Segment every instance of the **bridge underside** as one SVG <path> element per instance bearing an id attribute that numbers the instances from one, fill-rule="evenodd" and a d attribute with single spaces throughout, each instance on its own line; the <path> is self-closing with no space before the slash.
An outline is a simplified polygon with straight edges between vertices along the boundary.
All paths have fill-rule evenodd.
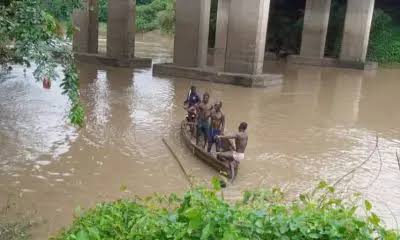
<path id="1" fill-rule="evenodd" d="M 348 0 L 342 39 L 340 55 L 338 59 L 328 58 L 324 58 L 325 47 L 331 7 L 331 0 L 306 0 L 306 6 L 304 20 L 302 39 L 300 55 L 294 56 L 290 56 L 288 60 L 292 63 L 322 66 L 361 69 L 369 70 L 377 68 L 377 63 L 370 62 L 366 62 L 367 53 L 372 19 L 374 10 L 375 0 Z"/>
<path id="2" fill-rule="evenodd" d="M 215 47 L 213 57 L 214 67 L 207 66 L 208 36 L 210 9 L 210 0 L 176 0 L 176 28 L 174 58 L 174 65 L 158 65 L 153 68 L 154 74 L 164 74 L 201 79 L 209 79 L 209 75 L 215 72 L 252 76 L 258 77 L 249 77 L 249 81 L 253 79 L 263 79 L 267 86 L 276 84 L 280 76 L 263 73 L 264 57 L 270 4 L 270 0 L 218 0 Z M 348 0 L 340 54 L 339 58 L 325 58 L 325 48 L 331 8 L 331 0 L 307 0 L 306 5 L 300 55 L 289 56 L 288 63 L 333 67 L 350 68 L 368 70 L 378 68 L 376 63 L 366 62 L 366 56 L 368 47 L 369 37 L 375 0 Z M 260 81 L 247 84 L 251 86 L 259 85 Z M 203 73 L 207 71 L 207 78 Z M 190 70 L 193 74 L 187 74 Z"/>
<path id="3" fill-rule="evenodd" d="M 98 0 L 83 0 L 84 7 L 74 12 L 74 25 L 76 28 L 74 32 L 73 47 L 77 60 L 96 64 L 107 65 L 118 67 L 151 67 L 151 59 L 135 58 L 135 34 L 136 30 L 135 26 L 136 0 L 109 0 L 108 4 L 107 41 L 107 51 L 105 55 L 98 53 L 98 10 L 99 12 Z"/>
<path id="4" fill-rule="evenodd" d="M 153 69 L 154 74 L 184 77 L 250 86 L 267 86 L 276 85 L 282 82 L 282 76 L 264 73 L 263 69 L 270 4 L 270 0 L 218 0 L 218 7 L 216 29 L 215 50 L 213 56 L 213 66 L 207 66 L 211 0 L 176 0 L 176 19 L 174 57 L 173 64 L 156 64 Z M 331 0 L 306 0 L 306 4 L 300 54 L 288 58 L 289 63 L 361 69 L 375 69 L 378 64 L 366 62 L 366 58 L 375 0 L 348 0 L 340 54 L 337 59 L 327 58 L 324 55 L 331 8 Z M 151 66 L 151 59 L 135 59 L 135 0 L 110 0 L 107 39 L 107 55 L 98 55 L 98 5 L 97 0 L 86 0 L 84 9 L 77 11 L 74 15 L 74 21 L 79 30 L 74 33 L 74 49 L 80 60 L 116 66 Z"/>

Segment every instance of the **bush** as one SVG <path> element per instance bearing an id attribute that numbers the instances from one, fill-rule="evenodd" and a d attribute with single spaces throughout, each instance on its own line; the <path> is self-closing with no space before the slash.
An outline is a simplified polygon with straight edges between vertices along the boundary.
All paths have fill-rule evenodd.
<path id="1" fill-rule="evenodd" d="M 174 32 L 175 18 L 175 0 L 138 0 L 136 10 L 136 25 L 137 31 L 142 32 L 151 31 L 156 29 L 160 29 L 165 32 L 172 33 Z M 107 22 L 108 16 L 108 0 L 99 0 L 99 21 L 105 23 Z"/>
<path id="2" fill-rule="evenodd" d="M 174 33 L 175 31 L 175 0 L 171 0 L 167 2 L 167 4 L 166 9 L 158 13 L 158 23 L 161 30 L 167 33 Z"/>
<path id="3" fill-rule="evenodd" d="M 246 192 L 242 201 L 230 205 L 219 196 L 217 187 L 213 190 L 202 188 L 197 188 L 186 193 L 182 199 L 174 195 L 167 197 L 157 196 L 143 200 L 121 200 L 111 203 L 103 203 L 85 213 L 79 215 L 71 227 L 57 236 L 52 240 L 117 239 L 161 239 L 284 239 L 400 239 L 400 236 L 393 231 L 386 230 L 382 225 L 377 215 L 371 212 L 372 205 L 366 200 L 363 208 L 367 215 L 363 218 L 356 215 L 357 207 L 351 203 L 335 197 L 333 188 L 322 182 L 314 192 L 303 195 L 293 202 L 286 202 L 282 192 L 276 189 L 269 191 Z"/>
<path id="4" fill-rule="evenodd" d="M 374 12 L 374 18 L 371 33 L 369 48 L 368 53 L 368 59 L 374 61 L 382 63 L 389 63 L 400 62 L 400 28 L 394 26 L 391 17 L 381 10 L 379 9 Z"/>
<path id="5" fill-rule="evenodd" d="M 160 28 L 160 22 L 159 17 L 162 16 L 164 20 L 164 23 L 168 23 L 168 18 L 172 19 L 170 15 L 167 16 L 166 13 L 171 14 L 172 7 L 174 6 L 174 0 L 154 0 L 149 4 L 137 6 L 136 11 L 136 23 L 137 31 L 149 31 Z"/>

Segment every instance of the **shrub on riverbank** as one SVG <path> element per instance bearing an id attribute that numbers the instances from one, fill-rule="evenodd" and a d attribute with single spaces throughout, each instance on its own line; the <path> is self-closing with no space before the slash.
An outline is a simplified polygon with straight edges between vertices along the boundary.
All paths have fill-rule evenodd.
<path id="1" fill-rule="evenodd" d="M 157 29 L 172 33 L 174 31 L 175 17 L 175 0 L 143 0 L 137 1 L 136 14 L 136 25 L 137 31 L 141 32 L 145 32 L 150 31 Z M 107 23 L 108 13 L 108 0 L 99 0 L 99 21 L 103 23 Z"/>
<path id="2" fill-rule="evenodd" d="M 372 27 L 371 36 L 368 54 L 368 59 L 382 63 L 389 63 L 400 62 L 400 28 L 394 25 L 390 16 L 381 10 L 377 9 L 374 14 L 374 19 Z"/>
<path id="3" fill-rule="evenodd" d="M 137 30 L 142 32 L 156 30 L 154 29 L 159 29 L 163 30 L 163 26 L 167 30 L 171 30 L 174 23 L 174 6 L 175 0 L 155 0 L 151 2 L 152 3 L 137 6 L 136 17 L 136 24 Z"/>
<path id="4" fill-rule="evenodd" d="M 321 182 L 317 189 L 313 193 L 302 195 L 297 200 L 289 202 L 284 199 L 283 193 L 279 190 L 248 192 L 244 194 L 243 199 L 235 204 L 230 204 L 220 197 L 217 189 L 211 190 L 204 188 L 197 188 L 186 193 L 182 199 L 174 195 L 167 197 L 154 197 L 143 200 L 122 200 L 111 203 L 104 203 L 80 215 L 70 228 L 52 240 L 119 239 L 253 239 L 386 239 L 390 240 L 400 239 L 396 233 L 385 229 L 376 214 L 371 212 L 372 205 L 366 200 L 362 209 L 366 212 L 366 217 L 360 217 L 355 214 L 358 208 L 352 201 L 345 201 L 335 196 L 333 188 Z"/>

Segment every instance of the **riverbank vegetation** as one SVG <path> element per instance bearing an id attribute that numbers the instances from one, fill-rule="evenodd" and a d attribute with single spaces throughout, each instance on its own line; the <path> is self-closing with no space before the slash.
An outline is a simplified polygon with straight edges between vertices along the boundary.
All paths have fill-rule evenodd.
<path id="1" fill-rule="evenodd" d="M 85 212 L 77 212 L 76 219 L 71 227 L 62 232 L 51 240 L 119 239 L 221 239 L 225 240 L 242 239 L 373 239 L 399 240 L 400 236 L 397 232 L 386 229 L 378 216 L 373 212 L 371 203 L 356 196 L 346 200 L 339 198 L 334 188 L 322 181 L 313 192 L 300 195 L 298 199 L 291 201 L 285 199 L 284 194 L 278 189 L 263 191 L 246 192 L 241 200 L 235 203 L 229 203 L 224 200 L 218 181 L 214 181 L 214 188 L 210 189 L 201 187 L 190 190 L 182 198 L 174 194 L 168 197 L 158 196 L 144 199 L 122 200 L 110 203 L 103 203 Z"/>
<path id="2" fill-rule="evenodd" d="M 158 29 L 168 33 L 174 33 L 175 13 L 175 0 L 142 0 L 140 1 L 136 1 L 137 6 L 136 9 L 136 28 L 138 32 L 146 32 Z M 108 16 L 108 0 L 99 0 L 99 21 L 106 24 Z"/>
<path id="3" fill-rule="evenodd" d="M 7 1 L 0 4 L 0 70 L 2 73 L 6 72 L 11 68 L 12 64 L 21 64 L 27 67 L 34 65 L 35 67 L 34 75 L 37 80 L 46 82 L 62 78 L 61 86 L 64 90 L 63 94 L 67 95 L 70 101 L 71 107 L 69 118 L 72 123 L 81 126 L 84 119 L 84 111 L 80 102 L 79 91 L 78 75 L 72 51 L 71 42 L 68 37 L 64 34 L 63 28 L 57 17 L 61 18 L 66 16 L 70 16 L 73 9 L 80 6 L 79 0 L 67 1 L 59 1 L 59 4 L 67 3 L 64 8 L 49 10 L 51 5 L 56 2 L 45 0 L 21 0 L 19 1 Z M 56 68 L 61 65 L 63 69 L 63 76 L 60 77 Z M 48 8 L 42 6 L 48 6 Z"/>

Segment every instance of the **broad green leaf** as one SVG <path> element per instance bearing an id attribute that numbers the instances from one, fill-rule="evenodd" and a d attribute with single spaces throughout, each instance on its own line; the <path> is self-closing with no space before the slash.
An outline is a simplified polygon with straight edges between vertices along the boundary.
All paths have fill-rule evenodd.
<path id="1" fill-rule="evenodd" d="M 80 230 L 77 235 L 76 238 L 76 240 L 90 240 L 88 235 L 86 231 L 84 230 Z"/>
<path id="2" fill-rule="evenodd" d="M 372 209 L 372 204 L 367 200 L 364 201 L 365 207 L 365 208 L 368 212 L 369 211 Z"/>

